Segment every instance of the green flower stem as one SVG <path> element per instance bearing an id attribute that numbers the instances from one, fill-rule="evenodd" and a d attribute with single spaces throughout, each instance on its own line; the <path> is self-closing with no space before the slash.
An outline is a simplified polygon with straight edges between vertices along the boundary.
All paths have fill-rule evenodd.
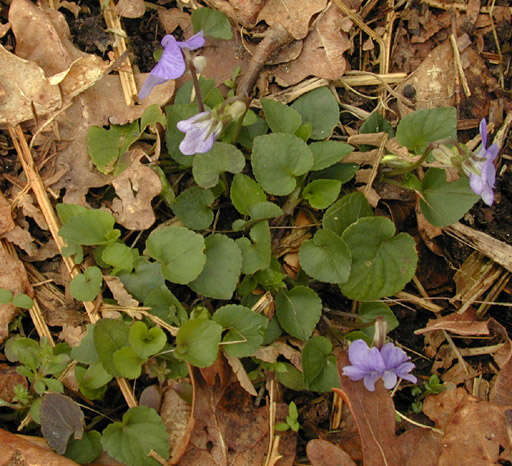
<path id="1" fill-rule="evenodd" d="M 421 165 L 426 159 L 430 154 L 434 148 L 434 144 L 429 144 L 420 158 L 414 163 L 406 167 L 398 168 L 392 170 L 386 173 L 386 176 L 393 176 L 405 174 L 413 171 L 417 168 L 421 166 Z"/>

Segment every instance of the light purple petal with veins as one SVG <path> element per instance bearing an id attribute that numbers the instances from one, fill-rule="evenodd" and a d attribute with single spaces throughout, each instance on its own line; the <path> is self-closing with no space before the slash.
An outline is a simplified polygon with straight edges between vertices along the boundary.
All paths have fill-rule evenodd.
<path id="1" fill-rule="evenodd" d="M 195 50 L 204 46 L 205 42 L 203 31 L 199 31 L 199 32 L 192 36 L 190 38 L 183 42 L 177 42 L 178 46 L 182 48 L 187 48 L 191 50 Z"/>

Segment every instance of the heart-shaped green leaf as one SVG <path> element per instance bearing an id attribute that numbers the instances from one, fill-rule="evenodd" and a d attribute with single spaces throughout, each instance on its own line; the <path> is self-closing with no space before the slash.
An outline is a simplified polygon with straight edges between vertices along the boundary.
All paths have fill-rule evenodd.
<path id="1" fill-rule="evenodd" d="M 314 164 L 311 170 L 313 171 L 317 171 L 325 169 L 341 161 L 346 156 L 354 150 L 354 147 L 346 143 L 334 141 L 322 141 L 309 144 L 309 147 L 313 154 L 314 160 Z"/>
<path id="2" fill-rule="evenodd" d="M 123 321 L 119 319 L 107 319 L 103 318 L 95 324 L 93 336 L 95 348 L 99 358 L 105 370 L 114 376 L 122 376 L 116 367 L 113 360 L 113 354 L 118 350 L 128 345 L 128 336 L 129 330 L 127 324 Z"/>
<path id="3" fill-rule="evenodd" d="M 69 287 L 70 294 L 76 299 L 82 301 L 90 301 L 94 300 L 100 291 L 103 281 L 101 270 L 97 266 L 93 266 L 86 269 L 83 274 L 77 274 L 71 281 Z"/>
<path id="4" fill-rule="evenodd" d="M 238 173 L 234 176 L 231 184 L 230 195 L 231 200 L 234 206 L 241 215 L 250 215 L 250 209 L 253 205 L 267 200 L 265 193 L 255 180 L 246 175 Z"/>
<path id="5" fill-rule="evenodd" d="M 283 290 L 279 292 L 275 299 L 276 309 L 276 314 L 280 325 L 287 333 L 296 338 L 303 340 L 307 340 L 311 335 L 321 316 L 322 302 L 316 293 L 310 288 L 303 286 L 298 286 L 289 291 Z"/>
<path id="6" fill-rule="evenodd" d="M 298 111 L 286 105 L 274 100 L 263 98 L 261 101 L 265 116 L 266 121 L 273 132 L 276 133 L 280 132 L 285 133 L 295 134 L 302 122 L 302 117 Z"/>
<path id="7" fill-rule="evenodd" d="M 165 278 L 173 283 L 186 284 L 198 277 L 206 263 L 206 256 L 204 252 L 205 246 L 204 240 L 202 236 L 184 227 L 170 226 L 172 227 L 164 227 L 154 231 L 150 234 L 146 242 L 146 251 L 150 256 L 162 263 L 162 271 Z"/>
<path id="8" fill-rule="evenodd" d="M 195 32 L 203 31 L 204 35 L 211 38 L 228 40 L 232 38 L 232 29 L 229 21 L 225 14 L 217 10 L 203 7 L 193 10 L 191 20 Z"/>
<path id="9" fill-rule="evenodd" d="M 206 238 L 206 263 L 203 270 L 196 280 L 192 281 L 189 285 L 195 292 L 204 296 L 217 299 L 230 299 L 237 286 L 242 266 L 242 254 L 235 241 L 224 235 L 219 234 L 215 234 Z"/>
<path id="10" fill-rule="evenodd" d="M 408 233 L 401 233 L 395 236 L 395 227 L 392 221 L 384 217 L 363 217 L 345 229 L 342 237 L 352 252 L 352 266 L 351 273 L 347 282 L 340 287 L 343 294 L 351 299 L 362 301 L 377 299 L 397 293 L 411 280 L 415 272 L 418 258 L 414 239 Z"/>
<path id="11" fill-rule="evenodd" d="M 132 324 L 129 331 L 129 341 L 130 345 L 139 357 L 145 359 L 159 352 L 164 347 L 167 340 L 166 336 L 162 329 L 158 327 L 155 327 L 148 329 L 145 323 L 141 321 L 137 321 Z"/>
<path id="12" fill-rule="evenodd" d="M 113 357 L 112 359 L 115 367 L 121 376 L 130 379 L 135 379 L 141 376 L 143 359 L 139 357 L 132 347 L 128 346 L 124 346 L 113 353 Z"/>
<path id="13" fill-rule="evenodd" d="M 341 236 L 347 227 L 358 220 L 359 218 L 373 216 L 373 211 L 371 207 L 363 194 L 359 192 L 353 192 L 345 196 L 328 208 L 323 217 L 322 222 L 324 228 L 333 232 Z"/>
<path id="14" fill-rule="evenodd" d="M 270 265 L 271 253 L 271 237 L 268 222 L 264 221 L 265 222 L 260 222 L 252 227 L 249 234 L 251 239 L 244 237 L 237 239 L 236 242 L 242 252 L 243 259 L 242 266 L 242 273 L 251 275 L 260 270 L 266 269 Z"/>
<path id="15" fill-rule="evenodd" d="M 174 354 L 176 358 L 184 360 L 197 367 L 209 367 L 217 358 L 218 348 L 221 338 L 222 330 L 222 326 L 211 320 L 197 318 L 199 319 L 191 319 L 181 326 L 176 337 L 176 350 Z"/>
<path id="16" fill-rule="evenodd" d="M 302 355 L 302 362 L 304 377 L 304 383 L 309 390 L 321 392 L 326 392 L 330 391 L 335 387 L 339 387 L 339 375 L 336 366 L 336 358 L 332 353 L 332 344 L 327 338 L 320 336 L 314 336 L 304 344 Z"/>
<path id="17" fill-rule="evenodd" d="M 216 198 L 211 191 L 203 189 L 197 186 L 194 186 L 185 190 L 177 197 L 175 202 L 172 206 L 172 210 L 185 226 L 194 230 L 200 230 L 208 228 L 212 222 L 214 217 L 211 207 Z"/>
<path id="18" fill-rule="evenodd" d="M 219 175 L 225 172 L 236 173 L 240 173 L 243 169 L 245 165 L 245 158 L 241 151 L 231 144 L 219 142 L 215 142 L 211 150 L 206 153 L 200 154 L 196 154 L 193 158 L 192 171 L 194 179 L 199 186 L 206 189 L 216 186 L 219 180 Z"/>
<path id="19" fill-rule="evenodd" d="M 256 179 L 267 193 L 277 195 L 286 195 L 291 193 L 296 187 L 296 181 L 295 177 L 303 175 L 309 171 L 313 165 L 313 155 L 303 140 L 293 135 L 280 133 L 259 136 L 254 139 L 253 149 L 251 161 L 254 174 Z"/>
<path id="20" fill-rule="evenodd" d="M 314 209 L 325 209 L 338 198 L 341 188 L 341 181 L 330 179 L 318 179 L 308 184 L 304 189 L 302 195 L 310 204 Z"/>
<path id="21" fill-rule="evenodd" d="M 305 241 L 301 246 L 299 252 L 300 265 L 308 275 L 318 280 L 329 283 L 343 283 L 347 281 L 350 274 L 352 260 L 350 251 L 345 241 L 334 233 L 328 230 L 318 230 L 313 239 Z"/>

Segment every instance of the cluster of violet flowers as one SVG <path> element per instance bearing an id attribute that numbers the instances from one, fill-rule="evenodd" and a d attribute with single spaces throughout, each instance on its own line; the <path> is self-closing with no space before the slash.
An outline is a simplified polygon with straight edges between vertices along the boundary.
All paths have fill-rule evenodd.
<path id="1" fill-rule="evenodd" d="M 183 50 L 195 50 L 204 46 L 205 42 L 203 32 L 201 31 L 184 41 L 178 41 L 171 35 L 165 35 L 161 42 L 163 52 L 160 59 L 144 83 L 138 95 L 139 99 L 147 98 L 154 86 L 164 83 L 169 80 L 178 78 L 184 74 L 186 66 Z M 184 132 L 185 136 L 179 146 L 180 151 L 185 155 L 191 155 L 208 152 L 221 132 L 223 127 L 222 121 L 217 118 L 215 112 L 203 111 L 186 120 L 178 121 L 177 126 L 178 130 Z"/>
<path id="2" fill-rule="evenodd" d="M 416 377 L 409 373 L 414 369 L 415 365 L 410 360 L 406 353 L 392 343 L 386 343 L 381 348 L 375 347 L 369 348 L 367 343 L 363 339 L 359 339 L 352 342 L 349 348 L 348 354 L 351 365 L 344 367 L 342 374 L 349 377 L 353 381 L 358 381 L 362 379 L 366 389 L 373 392 L 375 389 L 375 383 L 382 377 L 385 388 L 390 389 L 394 388 L 399 378 L 407 380 L 413 383 L 417 382 Z"/>

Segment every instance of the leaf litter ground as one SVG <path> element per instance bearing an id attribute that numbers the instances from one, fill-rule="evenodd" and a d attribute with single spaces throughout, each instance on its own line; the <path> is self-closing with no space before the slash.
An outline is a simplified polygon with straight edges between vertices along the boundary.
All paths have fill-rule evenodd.
<path id="1" fill-rule="evenodd" d="M 213 0 L 204 3 L 228 15 L 236 33 L 231 41 L 212 39 L 203 51 L 208 63 L 203 74 L 220 85 L 240 66 L 239 90 L 257 98 L 269 97 L 288 104 L 309 90 L 329 84 L 337 89 L 342 117 L 334 136 L 354 144 L 361 123 L 375 106 L 375 99 L 392 96 L 387 115 L 391 121 L 410 110 L 442 106 L 457 107 L 458 127 L 465 142 L 474 136 L 481 117 L 493 122 L 502 156 L 499 164 L 495 204 L 489 208 L 479 201 L 460 223 L 444 229 L 432 227 L 416 210 L 409 193 L 374 182 L 370 169 L 342 188 L 359 186 L 378 214 L 392 219 L 399 231 L 407 231 L 415 237 L 420 260 L 414 281 L 403 291 L 386 299 L 400 324 L 389 336 L 412 354 L 422 384 L 434 373 L 449 389 L 435 395 L 427 390 L 415 395 L 409 386 L 389 394 L 380 384 L 372 394 L 343 376 L 336 395 L 289 390 L 267 381 L 267 391 L 252 399 L 253 382 L 237 358 L 219 358 L 209 369 L 188 369 L 188 379 L 166 381 L 166 369 L 151 359 L 136 385 L 111 383 L 103 400 L 93 402 L 96 410 L 120 422 L 127 407 L 135 406 L 143 388 L 159 380 L 164 399 L 151 402 L 163 418 L 173 445 L 171 457 L 182 464 L 290 464 L 294 461 L 316 464 L 464 464 L 506 464 L 511 461 L 510 416 L 511 343 L 509 333 L 511 218 L 508 162 L 510 155 L 510 9 L 506 2 L 457 4 L 457 9 L 433 1 L 385 9 L 383 4 L 317 0 L 304 9 L 298 1 L 220 2 Z M 150 103 L 166 105 L 188 77 L 157 87 L 147 103 L 133 107 L 128 84 L 115 72 L 130 64 L 142 72 L 149 72 L 155 63 L 153 54 L 165 32 L 184 39 L 192 34 L 189 10 L 178 10 L 173 2 L 158 2 L 145 9 L 142 2 L 119 1 L 107 20 L 96 2 L 51 2 L 44 10 L 24 0 L 13 0 L 3 13 L 11 28 L 3 27 L 4 64 L 1 79 L 4 96 L 29 96 L 2 106 L 2 131 L 0 143 L 2 169 L 0 287 L 32 296 L 40 306 L 23 317 L 12 304 L 1 304 L 0 331 L 3 341 L 20 331 L 78 345 L 87 319 L 82 307 L 67 294 L 72 266 L 63 262 L 52 234 L 54 200 L 112 209 L 127 243 L 148 237 L 149 229 L 173 216 L 167 205 L 157 198 L 159 179 L 146 164 L 147 141 L 129 154 L 128 169 L 118 176 L 92 168 L 87 148 L 87 133 L 91 125 L 125 124 L 139 118 Z M 316 223 L 313 209 L 293 204 L 282 206 L 286 215 L 272 225 L 273 252 L 285 273 L 294 280 L 299 272 L 298 247 L 314 233 L 314 228 L 279 229 Z M 329 284 L 317 282 L 312 286 L 322 299 L 324 317 L 316 327 L 320 335 L 330 335 L 339 347 L 338 333 L 350 330 L 352 303 Z M 85 307 L 90 321 L 119 317 L 119 312 L 141 318 L 138 302 L 110 282 L 103 298 Z M 288 338 L 260 350 L 259 358 L 270 363 L 280 359 L 300 369 L 301 341 Z M 297 403 L 302 431 L 281 433 L 278 442 L 271 442 L 269 410 L 283 421 L 290 401 Z M 30 463 L 30 455 L 43 455 L 36 439 L 16 437 L 3 430 L 6 460 L 19 448 Z M 9 403 L 15 399 L 14 385 L 28 381 L 5 364 L 1 374 L 1 398 Z M 231 228 L 236 212 L 226 200 L 217 206 L 217 231 Z M 198 297 L 185 286 L 175 286 L 173 291 L 184 306 L 191 306 Z M 37 436 L 37 427 L 27 418 L 14 422 L 4 415 L 4 427 L 14 433 L 21 423 Z M 16 159 L 33 155 L 44 186 L 27 166 Z M 38 131 L 38 116 L 55 115 L 56 121 L 47 122 L 54 132 Z M 173 173 L 174 187 L 192 184 L 190 174 Z M 59 93 L 48 78 L 68 69 Z M 50 187 L 48 205 L 42 204 L 36 185 Z M 127 35 L 130 53 L 124 57 L 116 37 Z M 63 379 L 68 394 L 77 394 L 77 381 Z M 339 369 L 348 363 L 343 349 L 335 350 Z M 34 29 L 22 30 L 28 14 L 36 18 Z M 452 33 L 457 39 L 459 60 L 453 59 Z M 156 146 L 166 153 L 161 136 L 155 132 Z M 395 408 L 409 417 L 396 423 Z M 31 143 L 32 154 L 23 150 L 23 137 Z M 372 168 L 372 158 L 353 162 Z M 410 404 L 420 402 L 424 405 L 416 414 Z M 408 420 L 434 428 L 414 427 Z M 72 32 L 67 38 L 64 17 Z M 73 464 L 61 456 L 58 464 Z M 12 83 L 19 83 L 22 91 L 13 90 Z M 23 130 L 12 129 L 25 120 Z M 144 78 L 135 74 L 139 88 Z M 117 36 L 108 32 L 123 27 Z M 195 392 L 186 394 L 191 382 Z M 33 192 L 23 188 L 29 181 Z M 92 414 L 87 423 L 97 423 Z M 108 424 L 100 418 L 100 429 Z"/>

